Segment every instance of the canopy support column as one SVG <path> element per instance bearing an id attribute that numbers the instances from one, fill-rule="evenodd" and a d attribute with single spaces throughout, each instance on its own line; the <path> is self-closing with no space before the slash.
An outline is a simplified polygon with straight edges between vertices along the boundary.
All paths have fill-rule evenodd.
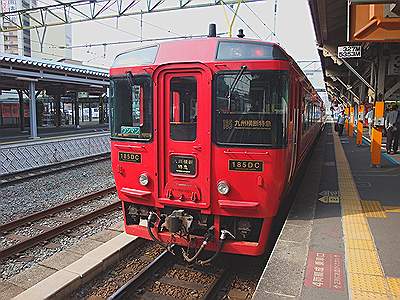
<path id="1" fill-rule="evenodd" d="M 32 138 L 36 138 L 38 137 L 37 124 L 37 118 L 36 99 L 36 92 L 35 90 L 36 86 L 36 82 L 30 80 L 29 85 L 29 103 L 30 111 L 29 109 L 30 115 L 30 137 Z"/>

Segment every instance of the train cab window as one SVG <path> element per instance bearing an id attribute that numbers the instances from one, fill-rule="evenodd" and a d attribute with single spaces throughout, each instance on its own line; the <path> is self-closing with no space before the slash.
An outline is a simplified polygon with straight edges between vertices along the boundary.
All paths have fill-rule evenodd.
<path id="1" fill-rule="evenodd" d="M 143 141 L 149 141 L 152 137 L 152 84 L 150 76 L 139 75 L 138 77 L 128 73 L 126 76 L 112 78 L 110 88 L 110 106 L 111 128 L 111 137 L 116 138 L 129 139 Z"/>
<path id="2" fill-rule="evenodd" d="M 285 147 L 287 143 L 288 101 L 288 71 L 281 71 L 270 70 L 266 71 L 223 72 L 217 75 L 215 82 L 214 115 L 214 138 L 217 144 L 227 145 L 248 146 Z"/>
<path id="3" fill-rule="evenodd" d="M 177 141 L 192 141 L 196 140 L 197 128 L 197 82 L 195 77 L 174 77 L 170 83 L 170 139 Z"/>

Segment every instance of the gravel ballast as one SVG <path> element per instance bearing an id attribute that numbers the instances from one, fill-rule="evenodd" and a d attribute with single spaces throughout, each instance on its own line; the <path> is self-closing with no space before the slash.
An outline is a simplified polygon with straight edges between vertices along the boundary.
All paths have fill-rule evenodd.
<path id="1" fill-rule="evenodd" d="M 109 228 L 117 223 L 122 221 L 122 212 L 119 210 L 93 220 L 88 224 L 72 229 L 70 233 L 60 235 L 48 241 L 48 244 L 54 245 L 51 247 L 46 247 L 46 245 L 38 245 L 23 252 L 18 257 L 6 259 L 0 261 L 0 286 L 1 284 L 1 280 L 5 280 L 16 275 L 22 271 L 35 265 L 56 253 L 67 249 L 95 234 Z"/>
<path id="2" fill-rule="evenodd" d="M 114 185 L 114 181 L 111 169 L 111 160 L 107 160 L 87 165 L 38 178 L 29 179 L 29 180 L 0 188 L 0 225 L 28 215 L 74 199 L 80 196 L 106 188 Z"/>

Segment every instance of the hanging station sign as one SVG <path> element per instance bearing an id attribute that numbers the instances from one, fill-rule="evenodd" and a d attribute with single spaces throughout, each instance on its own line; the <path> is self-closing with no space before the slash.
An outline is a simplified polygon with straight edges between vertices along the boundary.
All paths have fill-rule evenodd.
<path id="1" fill-rule="evenodd" d="M 338 57 L 341 58 L 360 58 L 361 56 L 361 46 L 357 46 L 351 45 L 353 46 L 339 46 L 338 49 Z"/>

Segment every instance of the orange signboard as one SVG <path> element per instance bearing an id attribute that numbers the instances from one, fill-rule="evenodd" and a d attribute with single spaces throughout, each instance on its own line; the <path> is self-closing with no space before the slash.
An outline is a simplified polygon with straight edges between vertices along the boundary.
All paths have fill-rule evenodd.
<path id="1" fill-rule="evenodd" d="M 350 8 L 349 40 L 355 42 L 360 41 L 381 42 L 379 41 L 392 42 L 400 42 L 400 16 L 396 16 L 390 13 L 390 4 L 378 4 L 356 5 L 352 4 Z"/>

